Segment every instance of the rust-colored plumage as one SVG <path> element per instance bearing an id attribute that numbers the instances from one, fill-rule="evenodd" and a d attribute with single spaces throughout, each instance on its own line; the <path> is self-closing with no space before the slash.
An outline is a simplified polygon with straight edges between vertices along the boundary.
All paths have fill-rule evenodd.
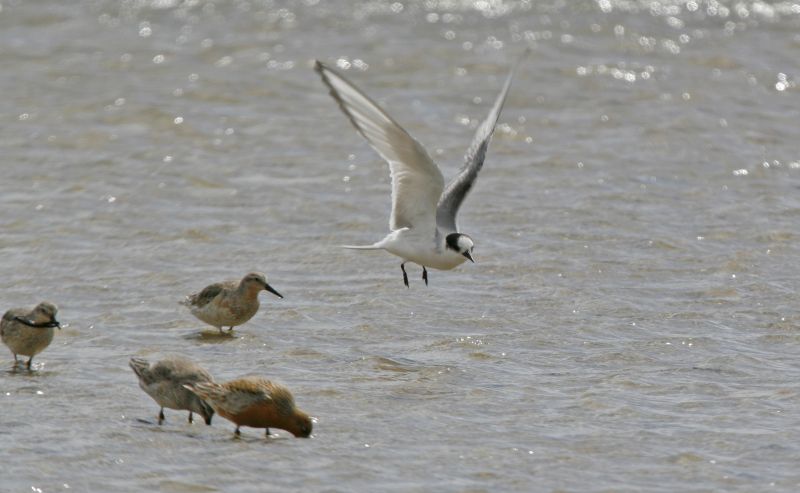
<path id="1" fill-rule="evenodd" d="M 211 405 L 218 414 L 237 425 L 235 435 L 240 435 L 239 426 L 245 426 L 266 429 L 266 434 L 270 435 L 269 428 L 279 428 L 290 432 L 297 437 L 308 437 L 312 430 L 312 421 L 308 415 L 296 407 L 293 396 L 289 390 L 281 385 L 260 377 L 245 377 L 221 384 L 209 382 L 184 385 Z"/>

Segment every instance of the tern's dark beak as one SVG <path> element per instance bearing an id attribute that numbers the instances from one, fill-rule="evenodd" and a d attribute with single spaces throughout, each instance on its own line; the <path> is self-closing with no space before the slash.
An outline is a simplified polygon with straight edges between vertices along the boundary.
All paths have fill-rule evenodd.
<path id="1" fill-rule="evenodd" d="M 264 289 L 277 296 L 281 298 L 285 298 L 282 295 L 269 285 L 270 284 L 265 283 L 264 288 Z"/>
<path id="2" fill-rule="evenodd" d="M 475 261 L 472 256 L 471 253 L 472 252 L 467 251 L 462 254 L 464 256 L 472 262 L 475 263 Z"/>

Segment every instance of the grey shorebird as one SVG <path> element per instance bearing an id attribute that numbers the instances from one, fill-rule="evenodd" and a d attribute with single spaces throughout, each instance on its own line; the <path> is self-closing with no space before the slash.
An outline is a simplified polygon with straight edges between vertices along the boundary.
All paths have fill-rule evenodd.
<path id="1" fill-rule="evenodd" d="M 292 394 L 286 387 L 260 377 L 248 376 L 221 384 L 207 383 L 190 384 L 185 386 L 208 402 L 218 414 L 236 424 L 235 436 L 240 436 L 240 426 L 266 429 L 266 436 L 270 435 L 269 427 L 287 430 L 297 437 L 309 437 L 313 427 L 311 418 L 296 407 Z"/>
<path id="2" fill-rule="evenodd" d="M 474 242 L 470 236 L 459 232 L 456 217 L 463 200 L 472 188 L 483 165 L 490 140 L 507 96 L 516 66 L 510 72 L 486 119 L 479 125 L 465 156 L 465 163 L 453 180 L 445 188 L 442 173 L 423 146 L 362 91 L 337 71 L 318 61 L 314 68 L 341 109 L 356 129 L 389 165 L 392 181 L 392 205 L 389 225 L 390 233 L 383 239 L 371 245 L 343 247 L 364 250 L 385 250 L 403 259 L 401 266 L 404 283 L 408 288 L 408 279 L 404 266 L 408 261 L 423 266 L 422 279 L 428 284 L 427 267 L 442 270 L 451 270 L 467 260 L 474 262 L 473 254 Z M 517 63 L 527 55 L 527 50 Z"/>
<path id="3" fill-rule="evenodd" d="M 151 364 L 145 358 L 130 358 L 129 365 L 138 377 L 140 388 L 157 402 L 160 407 L 157 424 L 161 425 L 165 419 L 164 408 L 189 411 L 188 423 L 193 423 L 193 413 L 198 413 L 203 417 L 206 424 L 210 425 L 214 412 L 213 408 L 193 392 L 186 389 L 184 385 L 214 382 L 211 375 L 204 369 L 189 359 L 181 356 L 172 356 Z"/>
<path id="4" fill-rule="evenodd" d="M 42 302 L 31 310 L 23 308 L 10 309 L 5 313 L 0 321 L 0 337 L 3 343 L 8 346 L 14 355 L 15 362 L 18 362 L 17 355 L 30 356 L 25 366 L 30 370 L 33 357 L 41 352 L 50 345 L 54 335 L 54 327 L 61 328 L 60 323 L 56 320 L 57 306 L 49 302 Z"/>
<path id="5" fill-rule="evenodd" d="M 190 308 L 191 313 L 200 320 L 217 328 L 222 335 L 224 326 L 230 327 L 229 332 L 233 330 L 234 326 L 242 325 L 253 317 L 260 307 L 258 295 L 261 290 L 265 290 L 281 298 L 284 297 L 268 284 L 263 273 L 251 272 L 238 281 L 229 281 L 211 284 L 199 292 L 188 296 L 182 303 Z"/>

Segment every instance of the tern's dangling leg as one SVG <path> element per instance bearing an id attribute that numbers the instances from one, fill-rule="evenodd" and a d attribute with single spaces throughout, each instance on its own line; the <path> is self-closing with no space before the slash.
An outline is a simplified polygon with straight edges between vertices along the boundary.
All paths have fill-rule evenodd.
<path id="1" fill-rule="evenodd" d="M 404 267 L 405 262 L 404 262 L 402 263 L 401 264 L 401 269 L 403 273 L 403 277 L 405 286 L 408 288 L 409 286 L 408 277 Z"/>
<path id="2" fill-rule="evenodd" d="M 428 277 L 426 268 L 423 265 L 423 270 L 422 279 L 424 280 L 426 287 L 428 284 Z"/>

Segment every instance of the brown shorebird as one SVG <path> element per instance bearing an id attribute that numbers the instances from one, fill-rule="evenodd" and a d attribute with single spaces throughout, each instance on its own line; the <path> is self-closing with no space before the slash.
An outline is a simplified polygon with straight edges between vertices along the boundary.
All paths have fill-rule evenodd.
<path id="1" fill-rule="evenodd" d="M 49 346 L 54 336 L 54 327 L 60 328 L 60 324 L 55 318 L 58 308 L 50 302 L 42 302 L 32 309 L 18 308 L 8 310 L 3 316 L 0 322 L 0 337 L 3 343 L 7 345 L 14 355 L 15 362 L 18 362 L 17 355 L 29 356 L 26 366 L 30 370 L 33 357 Z"/>
<path id="2" fill-rule="evenodd" d="M 297 437 L 308 437 L 312 430 L 312 422 L 309 416 L 296 407 L 293 396 L 289 390 L 281 385 L 259 377 L 250 376 L 231 381 L 223 384 L 209 383 L 190 384 L 185 386 L 207 401 L 219 415 L 233 422 L 236 426 L 235 435 L 240 436 L 240 426 L 266 429 L 266 436 L 270 435 L 269 427 L 287 430 Z"/>
<path id="3" fill-rule="evenodd" d="M 163 411 L 165 407 L 177 410 L 189 410 L 188 422 L 193 423 L 193 411 L 204 417 L 206 425 L 210 425 L 215 411 L 193 392 L 186 389 L 183 385 L 214 381 L 208 372 L 189 359 L 179 356 L 172 356 L 157 362 L 151 365 L 146 359 L 132 357 L 129 364 L 138 377 L 140 387 L 158 403 L 161 407 L 158 417 L 158 425 L 162 424 L 165 418 Z"/>
<path id="4" fill-rule="evenodd" d="M 284 297 L 269 285 L 264 274 L 252 271 L 239 281 L 229 281 L 212 284 L 197 293 L 190 295 L 182 303 L 190 308 L 192 314 L 202 321 L 217 328 L 223 334 L 222 326 L 230 327 L 229 332 L 236 326 L 243 324 L 252 318 L 259 309 L 258 293 L 262 290 L 266 290 L 281 298 Z"/>

